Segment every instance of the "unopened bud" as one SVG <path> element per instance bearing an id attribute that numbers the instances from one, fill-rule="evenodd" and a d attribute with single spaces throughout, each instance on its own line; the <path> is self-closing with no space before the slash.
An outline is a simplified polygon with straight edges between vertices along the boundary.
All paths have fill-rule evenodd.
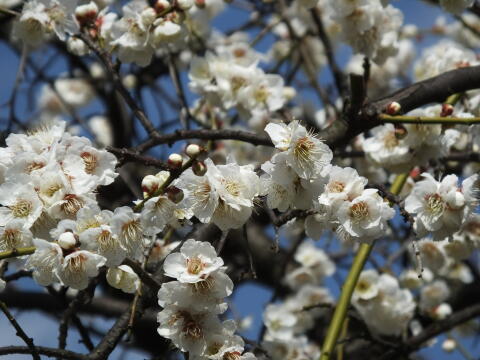
<path id="1" fill-rule="evenodd" d="M 184 194 L 182 190 L 174 186 L 167 187 L 166 194 L 170 201 L 171 201 L 174 203 L 179 203 L 184 198 Z"/>
<path id="2" fill-rule="evenodd" d="M 167 162 L 173 169 L 177 169 L 181 167 L 183 163 L 183 159 L 181 155 L 176 153 L 172 153 L 168 158 Z"/>
<path id="3" fill-rule="evenodd" d="M 77 56 L 83 56 L 89 53 L 89 49 L 87 45 L 84 42 L 84 41 L 76 37 L 72 36 L 67 41 L 67 47 L 68 51 Z"/>
<path id="4" fill-rule="evenodd" d="M 143 23 L 144 24 L 148 27 L 149 26 L 154 22 L 157 16 L 157 13 L 155 9 L 150 7 L 148 7 L 141 12 L 140 16 Z"/>
<path id="5" fill-rule="evenodd" d="M 388 104 L 386 108 L 386 113 L 390 115 L 393 115 L 398 114 L 398 113 L 401 109 L 401 105 L 397 102 L 392 102 Z"/>
<path id="6" fill-rule="evenodd" d="M 161 14 L 167 11 L 171 8 L 171 5 L 169 1 L 165 0 L 157 0 L 157 1 L 154 6 L 155 11 L 159 14 Z"/>
<path id="7" fill-rule="evenodd" d="M 201 161 L 197 161 L 193 163 L 192 168 L 193 173 L 198 176 L 202 176 L 206 173 L 207 169 L 206 165 L 202 162 Z"/>
<path id="8" fill-rule="evenodd" d="M 193 0 L 176 0 L 176 6 L 182 10 L 187 10 L 191 8 L 193 6 L 194 2 Z"/>
<path id="9" fill-rule="evenodd" d="M 444 351 L 449 353 L 452 352 L 456 349 L 457 345 L 455 340 L 451 339 L 445 339 L 442 344 L 442 348 Z"/>
<path id="10" fill-rule="evenodd" d="M 84 26 L 88 24 L 93 23 L 97 16 L 98 12 L 98 7 L 94 1 L 91 2 L 87 4 L 78 6 L 75 10 L 75 16 L 78 22 L 81 26 Z"/>
<path id="11" fill-rule="evenodd" d="M 77 241 L 74 234 L 71 232 L 65 232 L 60 235 L 58 239 L 58 243 L 60 247 L 66 250 L 69 250 L 75 247 Z"/>
<path id="12" fill-rule="evenodd" d="M 446 117 L 452 115 L 453 111 L 454 111 L 454 107 L 450 104 L 445 103 L 441 105 L 443 106 L 442 107 L 440 116 L 442 117 Z"/>
<path id="13" fill-rule="evenodd" d="M 186 148 L 185 153 L 191 158 L 195 158 L 201 153 L 202 149 L 199 145 L 195 144 L 189 144 Z"/>
<path id="14" fill-rule="evenodd" d="M 134 89 L 137 84 L 137 80 L 136 76 L 132 74 L 129 74 L 122 78 L 122 84 L 128 89 Z"/>
<path id="15" fill-rule="evenodd" d="M 143 178 L 141 186 L 144 193 L 144 197 L 146 194 L 147 196 L 152 194 L 160 187 L 161 183 L 160 179 L 157 177 L 153 175 L 148 175 Z"/>
<path id="16" fill-rule="evenodd" d="M 202 9 L 205 8 L 206 4 L 206 0 L 195 0 L 195 4 L 197 7 Z"/>

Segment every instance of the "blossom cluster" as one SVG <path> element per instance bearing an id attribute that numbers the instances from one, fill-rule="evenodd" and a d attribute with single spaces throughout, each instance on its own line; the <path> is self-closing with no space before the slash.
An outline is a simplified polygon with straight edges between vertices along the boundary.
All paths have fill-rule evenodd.
<path id="1" fill-rule="evenodd" d="M 267 174 L 262 178 L 267 198 L 267 205 L 271 208 L 277 208 L 282 211 L 289 209 L 315 209 L 315 214 L 308 216 L 305 222 L 305 229 L 310 238 L 319 239 L 324 230 L 330 229 L 334 230 L 345 239 L 354 239 L 364 242 L 369 242 L 385 234 L 386 222 L 394 216 L 395 212 L 383 199 L 378 193 L 378 190 L 365 188 L 368 179 L 359 176 L 355 169 L 331 165 L 332 153 L 329 147 L 311 133 L 297 121 L 293 121 L 289 124 L 267 124 L 266 130 L 279 152 L 274 155 L 270 161 L 263 164 L 261 169 Z"/>
<path id="2" fill-rule="evenodd" d="M 69 135 L 65 130 L 65 122 L 58 122 L 48 126 L 42 126 L 28 134 L 12 134 L 6 139 L 7 147 L 1 149 L 0 196 L 0 252 L 31 246 L 37 247 L 35 253 L 27 258 L 25 268 L 33 270 L 33 277 L 40 284 L 44 286 L 59 282 L 77 289 L 84 289 L 88 284 L 89 279 L 98 275 L 99 268 L 105 265 L 113 268 L 121 264 L 126 256 L 136 257 L 144 238 L 140 229 L 139 214 L 135 214 L 129 207 L 118 208 L 113 212 L 106 210 L 100 210 L 96 200 L 96 188 L 111 184 L 118 175 L 115 171 L 116 159 L 110 152 L 94 148 L 88 138 Z"/>
<path id="3" fill-rule="evenodd" d="M 88 54 L 90 50 L 86 43 L 76 35 L 80 32 L 86 33 L 100 46 L 108 51 L 115 51 L 121 61 L 126 62 L 132 62 L 142 66 L 150 64 L 155 53 L 165 53 L 165 51 L 184 48 L 192 31 L 197 36 L 203 36 L 209 33 L 209 28 L 205 29 L 205 24 L 222 9 L 222 1 L 208 1 L 198 5 L 192 0 L 179 0 L 171 2 L 166 0 L 157 0 L 152 7 L 146 0 L 132 0 L 122 7 L 122 15 L 119 19 L 117 13 L 109 10 L 108 4 L 92 1 L 87 4 L 77 4 L 77 0 L 31 0 L 24 3 L 21 15 L 15 25 L 13 36 L 31 47 L 38 47 L 54 33 L 60 40 L 66 40 L 68 35 L 67 46 L 72 53 L 80 56 Z"/>
<path id="4" fill-rule="evenodd" d="M 233 289 L 233 283 L 225 272 L 226 268 L 222 259 L 218 257 L 214 248 L 210 243 L 188 239 L 182 245 L 179 252 L 170 254 L 166 257 L 163 267 L 166 275 L 177 280 L 163 283 L 158 293 L 158 302 L 163 309 L 158 314 L 158 331 L 160 335 L 171 340 L 175 346 L 184 352 L 188 352 L 191 359 L 228 359 L 232 358 L 241 360 L 256 359 L 254 353 L 244 352 L 244 340 L 239 336 L 234 334 L 236 329 L 236 323 L 232 320 L 220 321 L 219 315 L 224 313 L 228 306 L 224 299 L 231 294 Z"/>

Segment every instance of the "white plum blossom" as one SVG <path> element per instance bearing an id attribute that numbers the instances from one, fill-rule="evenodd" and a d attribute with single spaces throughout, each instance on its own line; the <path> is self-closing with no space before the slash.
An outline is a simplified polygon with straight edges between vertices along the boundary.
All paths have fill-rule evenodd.
<path id="1" fill-rule="evenodd" d="M 45 286 L 51 285 L 53 283 L 58 281 L 56 274 L 56 269 L 63 263 L 63 253 L 61 248 L 58 244 L 45 241 L 41 239 L 33 239 L 33 244 L 36 248 L 35 252 L 28 258 L 25 267 L 28 269 L 33 269 L 33 277 L 38 284 Z"/>
<path id="2" fill-rule="evenodd" d="M 353 304 L 370 330 L 378 334 L 383 335 L 399 336 L 405 330 L 413 316 L 415 308 L 415 303 L 412 295 L 409 290 L 400 288 L 397 279 L 387 274 L 383 274 L 379 275 L 375 270 L 365 270 L 361 274 L 353 295 Z"/>
<path id="3" fill-rule="evenodd" d="M 436 181 L 433 176 L 425 172 L 421 176 L 425 179 L 416 183 L 411 193 L 405 200 L 405 209 L 409 212 L 415 215 L 415 230 L 419 236 L 424 236 L 430 232 L 435 240 L 441 240 L 451 236 L 462 227 L 465 222 L 472 213 L 477 203 L 475 196 L 475 189 L 478 176 L 473 175 L 466 179 L 465 178 L 459 186 L 459 181 L 456 175 L 448 175 L 440 182 Z"/>
<path id="4" fill-rule="evenodd" d="M 193 214 L 202 222 L 209 222 L 210 220 L 214 223 L 222 230 L 241 227 L 251 215 L 254 204 L 254 198 L 260 194 L 260 180 L 253 170 L 252 166 L 240 166 L 233 162 L 228 163 L 224 165 L 215 165 L 209 158 L 205 162 L 207 169 L 206 175 L 201 176 L 197 176 L 192 171 L 188 171 L 179 178 L 175 185 L 184 192 L 183 207 L 192 209 Z"/>
<path id="5" fill-rule="evenodd" d="M 383 198 L 378 193 L 378 189 L 365 189 L 362 194 L 351 201 L 345 201 L 339 208 L 337 214 L 342 230 L 346 236 L 364 242 L 370 242 L 375 239 L 380 237 L 385 233 L 387 225 L 386 221 L 394 217 L 395 212 Z"/>
<path id="6" fill-rule="evenodd" d="M 159 305 L 165 307 L 167 303 L 184 308 L 188 308 L 198 312 L 207 311 L 214 313 L 222 313 L 226 311 L 228 307 L 224 300 L 224 298 L 230 295 L 233 289 L 233 283 L 229 277 L 220 269 L 210 274 L 205 280 L 193 283 L 181 283 L 174 281 L 163 284 L 158 294 Z"/>
<path id="7" fill-rule="evenodd" d="M 307 179 L 311 179 L 319 176 L 324 167 L 329 164 L 332 158 L 332 153 L 329 147 L 311 133 L 308 132 L 306 128 L 299 124 L 297 119 L 286 125 L 282 123 L 278 124 L 271 123 L 266 126 L 265 130 L 269 135 L 276 148 L 286 153 L 286 162 L 295 172 L 300 178 Z"/>
<path id="8" fill-rule="evenodd" d="M 32 234 L 30 230 L 26 228 L 22 219 L 15 219 L 8 222 L 4 227 L 0 227 L 0 252 L 12 250 L 24 247 L 28 247 L 32 245 Z"/>
<path id="9" fill-rule="evenodd" d="M 208 278 L 211 273 L 219 269 L 223 264 L 223 260 L 217 256 L 216 251 L 210 243 L 196 241 L 192 239 L 188 239 L 181 247 L 180 252 L 171 254 L 166 257 L 164 264 L 164 271 L 167 276 L 174 278 L 183 283 L 197 283 L 203 281 Z"/>
<path id="10" fill-rule="evenodd" d="M 55 33 L 60 40 L 65 40 L 67 33 L 72 33 L 77 29 L 73 17 L 74 10 L 77 2 L 76 0 L 28 0 L 24 5 L 19 20 L 15 25 L 14 32 L 15 36 L 22 40 L 27 44 L 33 46 L 38 46 L 45 38 L 48 34 Z"/>
<path id="11" fill-rule="evenodd" d="M 42 204 L 37 194 L 34 189 L 32 182 L 25 176 L 20 175 L 11 178 L 1 185 L 0 186 L 0 203 L 3 207 L 0 207 L 0 226 L 4 226 L 14 219 L 19 219 L 24 221 L 24 227 L 28 229 L 33 225 L 35 221 L 39 218 L 42 212 Z"/>
<path id="12" fill-rule="evenodd" d="M 58 277 L 65 286 L 69 286 L 79 290 L 85 289 L 88 285 L 89 279 L 98 275 L 99 268 L 105 264 L 106 260 L 104 257 L 85 250 L 78 250 L 66 256 L 63 260 L 62 264 L 59 265 L 56 270 Z"/>
<path id="13" fill-rule="evenodd" d="M 206 349 L 206 338 L 207 334 L 212 334 L 221 332 L 222 324 L 215 314 L 208 312 L 194 312 L 187 308 L 183 308 L 173 305 L 167 305 L 163 310 L 158 313 L 157 320 L 159 322 L 158 333 L 162 336 L 171 340 L 181 351 L 188 352 L 192 354 L 203 354 Z"/>
<path id="14" fill-rule="evenodd" d="M 121 244 L 126 250 L 128 256 L 138 257 L 142 254 L 144 245 L 144 239 L 143 230 L 141 222 L 140 214 L 136 213 L 129 207 L 124 206 L 115 209 L 115 210 L 110 223 L 112 233 L 117 237 Z"/>

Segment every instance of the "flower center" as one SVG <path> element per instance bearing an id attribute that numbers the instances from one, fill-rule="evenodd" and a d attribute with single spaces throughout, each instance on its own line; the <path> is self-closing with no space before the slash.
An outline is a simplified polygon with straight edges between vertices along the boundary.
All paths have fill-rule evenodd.
<path id="1" fill-rule="evenodd" d="M 112 249 L 115 247 L 115 241 L 110 231 L 106 230 L 104 230 L 97 236 L 97 241 L 99 245 L 99 249 L 102 251 Z"/>
<path id="2" fill-rule="evenodd" d="M 21 238 L 21 234 L 19 230 L 17 229 L 6 229 L 0 239 L 0 243 L 2 248 L 5 249 L 13 249 L 17 248 L 17 246 Z"/>
<path id="3" fill-rule="evenodd" d="M 224 360 L 237 360 L 241 358 L 241 354 L 239 352 L 235 351 L 236 352 L 228 352 L 224 354 L 223 359 Z"/>
<path id="4" fill-rule="evenodd" d="M 94 173 L 98 163 L 98 159 L 97 158 L 94 154 L 88 152 L 84 152 L 80 155 L 85 165 L 85 170 L 87 174 L 92 174 Z"/>
<path id="5" fill-rule="evenodd" d="M 399 142 L 394 132 L 389 132 L 384 136 L 383 140 L 385 147 L 390 150 L 398 146 Z"/>
<path id="6" fill-rule="evenodd" d="M 328 190 L 333 193 L 339 193 L 343 192 L 345 188 L 345 184 L 341 182 L 337 181 L 333 181 L 328 184 Z"/>
<path id="7" fill-rule="evenodd" d="M 203 331 L 200 325 L 193 319 L 189 319 L 185 321 L 185 324 L 182 332 L 188 337 L 195 339 L 199 339 L 204 336 L 203 335 Z"/>
<path id="8" fill-rule="evenodd" d="M 22 199 L 20 199 L 13 205 L 10 208 L 14 217 L 20 218 L 24 218 L 29 216 L 33 208 L 33 207 L 32 203 L 26 200 Z"/>
<path id="9" fill-rule="evenodd" d="M 231 78 L 231 86 L 232 90 L 234 93 L 238 91 L 241 87 L 243 87 L 246 83 L 247 82 L 245 78 L 237 76 L 235 76 Z"/>
<path id="10" fill-rule="evenodd" d="M 138 218 L 137 220 L 133 220 L 124 224 L 122 227 L 122 235 L 125 240 L 126 240 L 128 246 L 132 247 L 134 242 L 135 243 L 139 238 L 141 234 L 141 228 L 140 221 Z"/>
<path id="11" fill-rule="evenodd" d="M 299 138 L 295 144 L 293 150 L 293 155 L 300 161 L 309 161 L 315 146 L 314 142 L 308 137 L 306 135 L 305 137 Z"/>
<path id="12" fill-rule="evenodd" d="M 193 275 L 197 275 L 204 269 L 204 265 L 201 260 L 201 259 L 197 257 L 194 257 L 190 259 L 187 259 L 187 269 L 188 273 Z"/>
<path id="13" fill-rule="evenodd" d="M 64 198 L 64 202 L 61 206 L 62 211 L 66 214 L 70 216 L 74 216 L 84 205 L 84 202 L 74 194 L 67 194 Z"/>
<path id="14" fill-rule="evenodd" d="M 256 90 L 255 89 L 254 96 L 255 100 L 260 103 L 265 103 L 268 98 L 269 94 L 269 93 L 268 89 L 262 86 Z"/>
<path id="15" fill-rule="evenodd" d="M 438 194 L 430 194 L 425 196 L 425 198 L 427 210 L 429 212 L 433 215 L 439 215 L 443 212 L 444 208 L 444 202 L 440 195 Z"/>
<path id="16" fill-rule="evenodd" d="M 215 283 L 215 282 L 214 278 L 210 276 L 211 277 L 209 277 L 202 281 L 197 282 L 192 284 L 193 286 L 194 291 L 201 294 L 205 294 L 209 292 L 213 287 Z"/>
<path id="17" fill-rule="evenodd" d="M 238 197 L 240 194 L 241 185 L 237 182 L 232 180 L 225 180 L 224 183 L 225 188 L 229 194 L 230 194 L 233 196 Z"/>
<path id="18" fill-rule="evenodd" d="M 67 266 L 70 271 L 74 273 L 80 273 L 84 272 L 85 268 L 85 263 L 87 259 L 87 257 L 83 254 L 78 254 L 80 255 L 70 257 L 68 261 Z"/>
<path id="19" fill-rule="evenodd" d="M 33 171 L 38 170 L 44 167 L 45 165 L 44 163 L 40 162 L 33 162 L 31 163 L 30 163 L 26 166 L 25 171 L 29 174 Z"/>
<path id="20" fill-rule="evenodd" d="M 360 202 L 353 204 L 350 208 L 350 217 L 354 223 L 357 223 L 365 219 L 369 216 L 369 210 L 368 205 L 364 202 Z"/>

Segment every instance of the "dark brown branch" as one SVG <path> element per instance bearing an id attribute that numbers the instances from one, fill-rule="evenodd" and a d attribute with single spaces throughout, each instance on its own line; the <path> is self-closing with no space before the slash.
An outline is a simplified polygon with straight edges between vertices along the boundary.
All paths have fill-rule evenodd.
<path id="1" fill-rule="evenodd" d="M 128 258 L 126 258 L 123 262 L 123 264 L 130 266 L 137 275 L 139 276 L 140 280 L 154 291 L 157 292 L 159 289 L 161 285 L 146 271 L 142 268 L 141 264 L 135 261 Z"/>
<path id="2" fill-rule="evenodd" d="M 153 157 L 139 154 L 133 151 L 123 148 L 122 149 L 113 147 L 107 147 L 107 150 L 112 153 L 118 158 L 119 162 L 118 167 L 128 162 L 133 162 L 140 163 L 147 166 L 152 166 L 158 168 L 162 170 L 171 170 L 171 168 L 167 163 Z"/>
<path id="3" fill-rule="evenodd" d="M 333 49 L 332 45 L 323 25 L 320 12 L 317 8 L 310 9 L 310 11 L 315 24 L 317 28 L 318 34 L 322 43 L 324 47 L 326 57 L 330 67 L 335 83 L 337 89 L 339 94 L 342 98 L 346 96 L 347 89 L 345 77 L 342 71 L 335 61 Z"/>
<path id="4" fill-rule="evenodd" d="M 155 146 L 163 144 L 172 144 L 178 141 L 190 139 L 217 140 L 237 140 L 247 142 L 256 145 L 260 145 L 272 147 L 273 145 L 272 141 L 267 136 L 245 131 L 225 129 L 215 130 L 202 129 L 200 130 L 178 130 L 171 134 L 152 136 L 151 139 L 138 146 L 136 150 L 140 153 L 145 151 Z"/>
<path id="5" fill-rule="evenodd" d="M 41 360 L 37 349 L 34 344 L 33 339 L 29 337 L 18 323 L 15 318 L 10 312 L 8 308 L 5 303 L 0 301 L 0 308 L 16 331 L 16 335 L 22 339 L 26 344 L 28 349 L 34 360 Z"/>
<path id="6" fill-rule="evenodd" d="M 66 360 L 88 360 L 88 357 L 85 355 L 66 350 L 39 346 L 35 348 L 39 354 L 44 355 L 48 357 L 55 357 L 60 358 Z M 24 346 L 7 346 L 5 347 L 0 347 L 0 356 L 4 355 L 21 354 L 32 354 L 32 350 L 28 347 Z"/>

